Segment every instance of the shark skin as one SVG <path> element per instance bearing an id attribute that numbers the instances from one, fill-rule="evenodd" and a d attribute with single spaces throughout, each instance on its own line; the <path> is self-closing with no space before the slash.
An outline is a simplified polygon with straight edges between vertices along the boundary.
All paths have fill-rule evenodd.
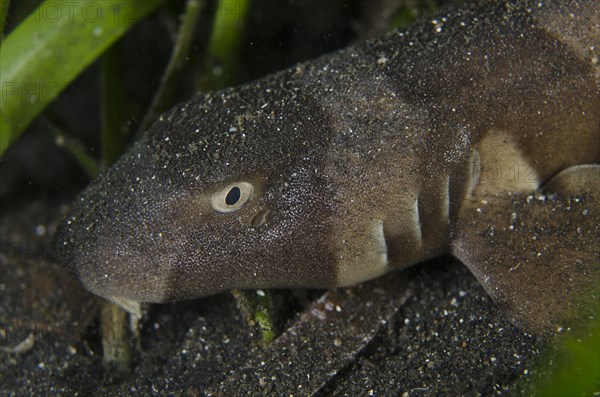
<path id="1" fill-rule="evenodd" d="M 596 315 L 599 307 L 589 304 L 600 279 L 600 61 L 600 7 L 593 1 L 489 2 L 448 11 L 434 20 L 309 61 L 240 87 L 200 95 L 167 111 L 111 168 L 97 178 L 77 199 L 57 234 L 57 246 L 62 262 L 87 289 L 135 313 L 140 302 L 165 302 L 196 298 L 232 289 L 286 287 L 328 288 L 351 285 L 442 255 L 453 254 L 469 268 L 512 321 L 533 332 L 551 332 L 572 323 L 591 309 Z"/>

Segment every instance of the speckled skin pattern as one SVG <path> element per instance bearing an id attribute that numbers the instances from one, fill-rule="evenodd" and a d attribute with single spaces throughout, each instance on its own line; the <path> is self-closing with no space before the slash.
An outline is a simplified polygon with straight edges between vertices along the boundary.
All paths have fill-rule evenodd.
<path id="1" fill-rule="evenodd" d="M 528 193 L 567 167 L 600 163 L 599 49 L 599 6 L 593 1 L 575 2 L 492 2 L 455 10 L 402 32 L 398 31 L 291 68 L 240 87 L 201 95 L 170 110 L 111 168 L 95 180 L 78 198 L 59 233 L 58 246 L 63 261 L 88 289 L 108 299 L 142 302 L 161 302 L 193 298 L 234 288 L 303 287 L 326 288 L 354 283 L 452 251 L 453 237 L 469 233 L 455 230 L 465 202 L 501 192 Z M 225 215 L 210 207 L 211 196 L 229 184 L 244 181 L 255 187 L 251 200 L 242 209 Z M 528 178 L 489 178 L 492 165 L 508 176 L 517 164 Z M 262 226 L 253 221 L 256 215 L 265 216 Z"/>

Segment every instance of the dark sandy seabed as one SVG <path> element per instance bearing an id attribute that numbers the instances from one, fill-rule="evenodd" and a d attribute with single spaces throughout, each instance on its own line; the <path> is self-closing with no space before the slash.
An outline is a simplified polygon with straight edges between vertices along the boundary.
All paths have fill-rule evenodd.
<path id="1" fill-rule="evenodd" d="M 544 342 L 516 328 L 507 321 L 468 270 L 457 261 L 448 258 L 432 261 L 352 288 L 321 292 L 276 292 L 275 301 L 308 301 L 307 307 L 283 303 L 287 311 L 277 315 L 284 320 L 281 336 L 267 349 L 254 343 L 231 295 L 224 294 L 191 302 L 148 307 L 141 323 L 141 349 L 130 377 L 118 379 L 103 367 L 99 330 L 99 301 L 73 281 L 53 258 L 50 248 L 54 230 L 64 205 L 35 201 L 2 210 L 0 225 L 2 234 L 0 331 L 2 346 L 12 348 L 27 340 L 34 343 L 19 354 L 3 351 L 0 355 L 0 381 L 3 395 L 49 394 L 58 395 L 278 395 L 353 396 L 530 395 L 535 380 L 546 376 L 540 366 L 552 358 Z"/>

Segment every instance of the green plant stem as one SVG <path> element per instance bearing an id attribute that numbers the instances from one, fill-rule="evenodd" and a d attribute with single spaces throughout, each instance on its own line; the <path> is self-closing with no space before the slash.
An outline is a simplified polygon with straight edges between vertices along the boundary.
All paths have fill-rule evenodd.
<path id="1" fill-rule="evenodd" d="M 133 350 L 132 341 L 135 339 L 130 326 L 129 314 L 112 302 L 104 301 L 101 310 L 103 360 L 105 365 L 114 370 L 119 377 L 127 374 L 131 371 L 132 367 Z"/>
<path id="2" fill-rule="evenodd" d="M 203 0 L 188 0 L 180 29 L 178 33 L 173 52 L 163 76 L 158 90 L 136 133 L 137 140 L 145 131 L 166 108 L 170 103 L 170 98 L 173 92 L 178 76 L 178 72 L 182 69 L 192 43 L 200 12 L 204 5 Z"/>
<path id="3" fill-rule="evenodd" d="M 237 84 L 237 70 L 239 63 L 240 51 L 246 24 L 250 0 L 219 0 L 218 6 L 214 16 L 212 30 L 208 48 L 204 62 L 204 70 L 197 84 L 198 91 L 216 90 Z"/>
<path id="4" fill-rule="evenodd" d="M 10 0 L 0 0 L 0 44 L 3 40 L 4 35 L 3 34 L 8 14 L 9 4 L 10 6 Z"/>
<path id="5" fill-rule="evenodd" d="M 272 299 L 269 291 L 257 290 L 248 290 L 244 291 L 238 290 L 232 290 L 232 293 L 245 319 L 251 330 L 251 334 L 255 335 L 255 330 L 260 336 L 259 341 L 264 345 L 270 344 L 276 337 L 273 319 Z"/>
<path id="6" fill-rule="evenodd" d="M 86 151 L 84 147 L 80 142 L 64 133 L 60 127 L 59 127 L 47 117 L 43 116 L 42 115 L 41 120 L 46 129 L 47 128 L 54 138 L 57 146 L 65 148 L 68 152 L 72 154 L 86 172 L 90 179 L 94 178 L 98 175 L 99 169 L 99 165 Z"/>
<path id="7" fill-rule="evenodd" d="M 543 387 L 540 396 L 589 396 L 596 395 L 600 390 L 600 320 L 596 318 L 587 326 L 578 331 L 579 337 L 571 336 L 562 342 L 562 345 L 558 346 L 562 355 L 561 359 L 563 362 L 560 367 L 553 369 L 554 373 L 549 383 Z"/>
<path id="8" fill-rule="evenodd" d="M 101 81 L 101 95 L 100 106 L 102 133 L 101 134 L 103 166 L 108 166 L 118 159 L 122 152 L 127 140 L 127 131 L 124 130 L 124 91 L 122 81 L 120 74 L 122 69 L 122 60 L 120 48 L 117 46 L 113 46 L 102 56 L 100 65 L 101 69 L 100 75 Z"/>
<path id="9" fill-rule="evenodd" d="M 90 64 L 100 56 L 106 49 L 146 15 L 158 7 L 165 0 L 83 0 L 63 3 L 52 0 L 46 0 L 8 35 L 0 48 L 0 157 L 8 147 L 40 113 L 52 101 Z M 66 7 L 59 17 L 50 17 L 45 11 L 51 7 Z M 95 14 L 89 14 L 93 8 Z"/>

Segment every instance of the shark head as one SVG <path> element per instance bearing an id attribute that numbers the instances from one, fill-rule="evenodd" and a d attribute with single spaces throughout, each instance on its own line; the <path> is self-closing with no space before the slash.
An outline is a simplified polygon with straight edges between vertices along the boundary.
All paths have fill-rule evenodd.
<path id="1" fill-rule="evenodd" d="M 332 287 L 336 281 L 335 261 L 330 242 L 334 232 L 331 220 L 336 209 L 331 183 L 323 172 L 327 119 L 310 94 L 281 95 L 296 89 L 293 82 L 277 79 L 262 82 L 259 90 L 256 86 L 202 95 L 164 114 L 123 157 L 94 181 L 77 199 L 58 232 L 57 243 L 59 255 L 70 271 L 91 291 L 112 301 L 161 302 L 198 297 L 236 288 L 309 286 L 314 287 Z"/>
<path id="2" fill-rule="evenodd" d="M 442 252 L 447 243 L 450 191 L 450 169 L 465 162 L 462 154 L 434 161 L 425 134 L 432 129 L 426 112 L 398 95 L 390 80 L 373 73 L 369 65 L 378 65 L 376 57 L 357 69 L 354 63 L 355 49 L 298 66 L 238 88 L 204 94 L 167 112 L 108 170 L 97 178 L 78 198 L 57 235 L 58 252 L 67 267 L 90 291 L 124 306 L 124 302 L 162 302 L 193 298 L 236 288 L 302 287 L 323 288 L 355 284 Z M 443 167 L 443 172 L 427 172 L 430 163 Z"/>

